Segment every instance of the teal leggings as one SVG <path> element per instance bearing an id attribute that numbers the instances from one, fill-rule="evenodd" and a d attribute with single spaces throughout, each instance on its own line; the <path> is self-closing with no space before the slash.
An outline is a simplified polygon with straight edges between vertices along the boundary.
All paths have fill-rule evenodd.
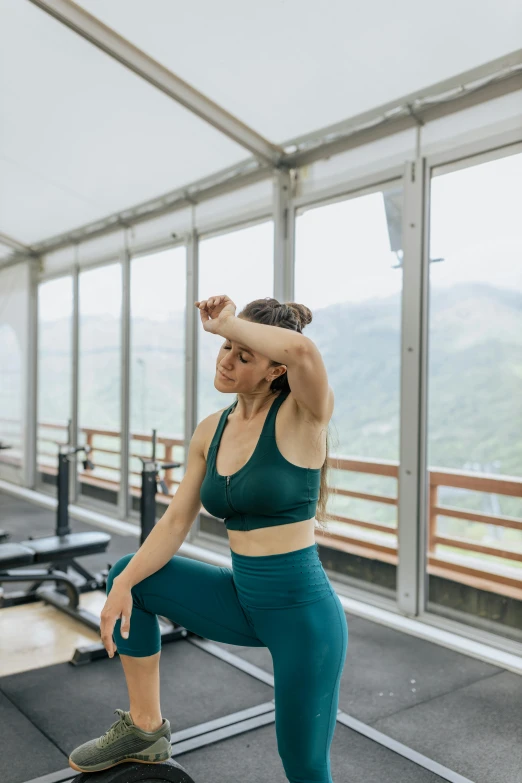
<path id="1" fill-rule="evenodd" d="M 330 766 L 330 749 L 336 724 L 340 683 L 348 645 L 348 628 L 343 608 L 327 577 L 315 545 L 288 553 L 255 557 L 239 555 L 231 550 L 232 570 L 176 555 L 162 568 L 132 588 L 133 602 L 129 638 L 125 641 L 120 634 L 120 620 L 115 625 L 114 639 L 119 653 L 136 657 L 150 656 L 161 650 L 161 637 L 157 615 L 163 616 L 204 638 L 240 646 L 267 647 L 273 658 L 275 701 L 275 724 L 278 750 L 287 778 L 292 783 L 333 783 Z M 125 567 L 134 555 L 127 555 L 119 560 L 110 571 L 107 588 L 109 594 L 114 579 Z"/>

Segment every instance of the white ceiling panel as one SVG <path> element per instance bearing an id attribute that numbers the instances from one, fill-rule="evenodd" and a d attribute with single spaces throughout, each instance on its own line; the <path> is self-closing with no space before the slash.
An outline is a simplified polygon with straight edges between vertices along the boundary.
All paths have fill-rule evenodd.
<path id="1" fill-rule="evenodd" d="M 26 0 L 0 0 L 0 230 L 26 244 L 47 238 L 175 189 L 248 157 L 244 149 L 236 144 Z"/>
<path id="2" fill-rule="evenodd" d="M 254 3 L 243 0 L 146 0 L 78 0 L 83 7 L 273 142 L 282 142 L 355 115 L 506 54 L 520 47 L 522 28 L 522 3 L 518 0 L 440 0 L 426 4 L 417 0 L 373 0 L 363 3 L 347 0 L 266 0 Z"/>

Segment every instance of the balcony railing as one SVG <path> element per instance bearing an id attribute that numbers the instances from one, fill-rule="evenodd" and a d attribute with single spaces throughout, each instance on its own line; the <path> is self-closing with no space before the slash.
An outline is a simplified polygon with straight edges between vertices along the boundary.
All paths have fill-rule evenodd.
<path id="1" fill-rule="evenodd" d="M 440 534 L 439 518 L 449 518 L 522 532 L 522 518 L 491 514 L 440 504 L 441 487 L 522 499 L 522 479 L 517 477 L 497 476 L 445 469 L 431 468 L 429 472 L 428 547 L 428 573 L 441 576 L 480 588 L 522 599 L 522 568 L 516 565 L 522 562 L 522 548 L 488 545 L 470 538 Z M 330 514 L 332 521 L 328 523 L 329 532 L 315 531 L 318 542 L 330 547 L 394 564 L 398 563 L 397 525 L 366 521 L 340 514 Z M 120 434 L 116 430 L 84 427 L 80 430 L 83 442 L 91 446 L 95 470 L 91 472 L 78 471 L 82 483 L 119 490 Z M 399 462 L 329 456 L 329 466 L 336 471 L 398 479 Z M 41 473 L 56 474 L 56 444 L 65 441 L 66 431 L 63 425 L 40 422 L 39 427 L 38 450 L 38 467 Z M 130 490 L 133 495 L 140 496 L 140 472 L 137 457 L 151 455 L 152 443 L 150 434 L 136 432 L 131 434 L 131 451 Z M 331 486 L 331 494 L 398 508 L 398 497 Z M 183 464 L 183 438 L 159 436 L 157 440 L 157 459 L 167 461 L 176 460 Z M 159 501 L 168 504 L 181 480 L 174 475 L 180 468 L 167 471 L 165 479 L 170 494 L 158 496 Z M 488 561 L 484 556 L 498 558 L 497 562 Z M 458 550 L 457 554 L 447 549 Z"/>

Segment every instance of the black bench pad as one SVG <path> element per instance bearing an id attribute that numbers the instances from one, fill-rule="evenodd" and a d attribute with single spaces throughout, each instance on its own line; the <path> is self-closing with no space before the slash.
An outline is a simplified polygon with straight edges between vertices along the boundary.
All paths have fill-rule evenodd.
<path id="1" fill-rule="evenodd" d="M 34 563 L 45 563 L 87 555 L 105 552 L 111 539 L 110 534 L 96 531 L 88 531 L 79 533 L 74 533 L 61 537 L 53 536 L 20 542 L 22 546 L 34 551 Z M 0 545 L 2 547 L 8 545 Z"/>
<path id="2" fill-rule="evenodd" d="M 5 543 L 0 545 L 0 570 L 5 570 L 34 564 L 34 551 L 23 545 L 14 543 Z"/>

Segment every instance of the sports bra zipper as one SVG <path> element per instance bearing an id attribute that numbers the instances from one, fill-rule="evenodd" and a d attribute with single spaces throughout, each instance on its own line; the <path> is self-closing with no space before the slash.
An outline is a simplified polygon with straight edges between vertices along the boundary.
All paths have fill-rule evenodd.
<path id="1" fill-rule="evenodd" d="M 235 513 L 239 513 L 233 506 L 231 503 L 229 496 L 228 488 L 230 483 L 230 476 L 226 476 L 226 491 L 227 501 L 230 507 Z"/>

